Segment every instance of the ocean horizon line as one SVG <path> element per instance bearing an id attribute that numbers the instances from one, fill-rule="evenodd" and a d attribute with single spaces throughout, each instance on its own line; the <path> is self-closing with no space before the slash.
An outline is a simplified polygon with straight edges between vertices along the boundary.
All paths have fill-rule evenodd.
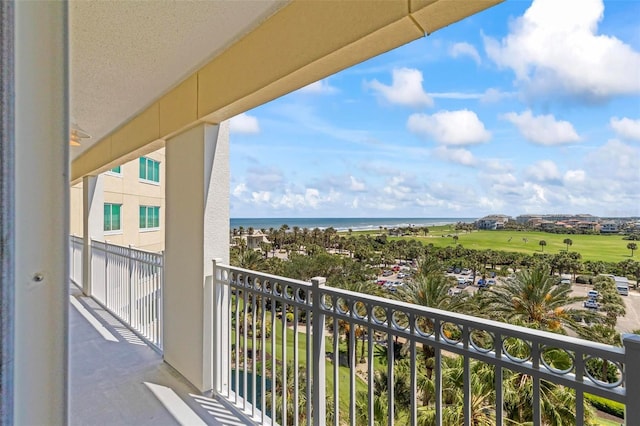
<path id="1" fill-rule="evenodd" d="M 324 229 L 331 227 L 339 231 L 346 231 L 350 229 L 355 231 L 380 229 L 380 227 L 387 228 L 418 226 L 434 226 L 451 224 L 461 222 L 466 222 L 475 221 L 477 218 L 463 217 L 352 217 L 348 218 L 342 217 L 321 217 L 287 218 L 230 218 L 230 225 L 232 230 L 241 227 L 245 229 L 252 227 L 256 230 L 265 229 L 279 229 L 282 225 L 286 225 L 290 228 L 295 227 L 313 229 L 315 228 Z"/>

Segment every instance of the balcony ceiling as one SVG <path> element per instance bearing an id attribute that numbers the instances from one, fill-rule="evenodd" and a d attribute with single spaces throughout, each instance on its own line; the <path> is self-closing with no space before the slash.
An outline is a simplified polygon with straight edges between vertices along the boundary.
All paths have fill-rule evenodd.
<path id="1" fill-rule="evenodd" d="M 152 1 L 69 1 L 71 85 L 71 118 L 92 137 L 83 141 L 80 147 L 72 148 L 73 159 L 97 141 L 141 111 L 219 53 L 256 27 L 288 2 L 271 0 L 239 1 L 179 1 L 156 0 Z"/>
<path id="2" fill-rule="evenodd" d="M 167 140 L 198 123 L 217 123 L 365 60 L 423 36 L 496 4 L 504 0 L 443 0 L 295 1 L 251 0 L 181 1 L 154 0 L 137 2 L 119 1 L 98 2 L 80 1 L 70 2 L 71 81 L 71 118 L 93 138 L 71 149 L 72 183 L 78 182 L 83 176 L 96 174 L 162 147 Z"/>

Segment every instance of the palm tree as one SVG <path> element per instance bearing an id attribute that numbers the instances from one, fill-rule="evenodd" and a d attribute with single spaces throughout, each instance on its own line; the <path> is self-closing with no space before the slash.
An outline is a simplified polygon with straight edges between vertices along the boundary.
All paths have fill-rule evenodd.
<path id="1" fill-rule="evenodd" d="M 232 252 L 231 265 L 236 266 L 246 269 L 261 271 L 264 264 L 264 259 L 260 252 L 250 249 L 246 248 L 246 246 L 240 246 L 240 250 Z"/>
<path id="2" fill-rule="evenodd" d="M 563 241 L 564 244 L 566 244 L 566 250 L 568 253 L 569 246 L 571 246 L 573 242 L 572 241 L 570 238 L 565 238 Z"/>
<path id="3" fill-rule="evenodd" d="M 481 312 L 491 316 L 496 316 L 506 322 L 523 325 L 539 329 L 559 332 L 563 331 L 562 326 L 566 326 L 576 330 L 577 326 L 573 318 L 574 314 L 589 315 L 589 313 L 581 309 L 569 308 L 571 304 L 584 300 L 584 298 L 570 296 L 572 291 L 571 286 L 556 286 L 556 279 L 550 275 L 548 267 L 538 267 L 531 270 L 524 270 L 516 274 L 515 279 L 503 285 L 493 287 L 486 291 L 481 299 Z"/>
<path id="4" fill-rule="evenodd" d="M 544 240 L 540 240 L 539 243 L 539 244 L 541 247 L 542 252 L 544 252 L 544 248 L 547 244 L 548 243 Z"/>
<path id="5" fill-rule="evenodd" d="M 627 247 L 627 249 L 631 250 L 631 257 L 633 257 L 634 251 L 637 250 L 637 244 L 632 242 L 630 243 L 628 243 L 626 247 Z"/>
<path id="6" fill-rule="evenodd" d="M 453 296 L 449 294 L 452 284 L 449 278 L 443 275 L 440 271 L 435 262 L 422 262 L 419 266 L 417 276 L 399 289 L 392 297 L 399 300 L 418 305 L 446 310 L 458 311 L 467 305 L 467 301 L 468 293 L 462 293 L 459 295 Z M 434 366 L 432 360 L 435 355 L 434 347 L 423 345 L 423 353 L 427 377 L 431 379 Z M 425 319 L 427 323 L 419 325 L 425 330 L 432 328 L 433 324 L 429 320 Z"/>

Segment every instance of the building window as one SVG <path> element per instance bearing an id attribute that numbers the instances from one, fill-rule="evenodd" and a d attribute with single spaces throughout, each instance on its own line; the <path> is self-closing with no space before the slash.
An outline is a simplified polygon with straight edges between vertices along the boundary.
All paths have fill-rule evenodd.
<path id="1" fill-rule="evenodd" d="M 139 178 L 144 181 L 150 182 L 159 183 L 160 179 L 159 169 L 160 165 L 160 162 L 154 160 L 146 157 L 140 157 L 139 162 Z"/>
<path id="2" fill-rule="evenodd" d="M 104 232 L 121 231 L 121 204 L 116 204 L 104 203 Z"/>
<path id="3" fill-rule="evenodd" d="M 107 174 L 113 175 L 120 176 L 122 175 L 121 170 L 121 166 L 118 166 L 113 168 L 108 171 L 107 170 Z"/>
<path id="4" fill-rule="evenodd" d="M 140 206 L 139 225 L 140 229 L 159 229 L 159 211 L 160 207 L 156 206 Z"/>

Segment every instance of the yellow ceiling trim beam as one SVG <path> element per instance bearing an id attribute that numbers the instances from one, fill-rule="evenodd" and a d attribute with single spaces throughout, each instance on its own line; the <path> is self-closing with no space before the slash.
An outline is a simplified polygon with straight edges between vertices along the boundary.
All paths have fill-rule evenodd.
<path id="1" fill-rule="evenodd" d="M 292 2 L 228 48 L 149 107 L 83 153 L 72 162 L 72 183 L 78 182 L 84 175 L 99 173 L 161 147 L 166 139 L 200 122 L 220 122 L 346 68 L 423 36 L 425 31 L 430 33 L 504 0 L 310 1 L 298 0 Z"/>
<path id="2" fill-rule="evenodd" d="M 427 35 L 469 16 L 478 13 L 505 0 L 472 0 L 468 1 L 454 0 L 410 0 L 411 9 L 411 13 L 413 17 L 425 31 Z"/>

